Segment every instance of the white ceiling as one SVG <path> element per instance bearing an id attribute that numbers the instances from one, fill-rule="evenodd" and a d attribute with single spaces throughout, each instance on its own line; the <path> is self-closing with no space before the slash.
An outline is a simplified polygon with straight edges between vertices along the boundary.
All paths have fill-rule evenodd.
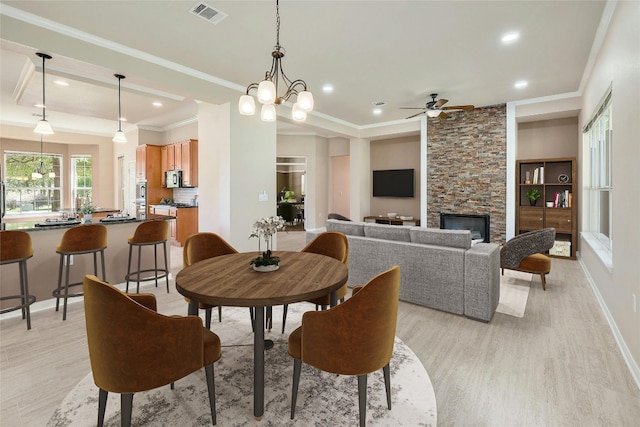
<path id="1" fill-rule="evenodd" d="M 578 92 L 606 1 L 348 1 L 283 1 L 280 5 L 281 22 L 280 42 L 287 52 L 282 64 L 289 78 L 305 80 L 315 99 L 315 109 L 309 122 L 361 128 L 402 120 L 420 110 L 404 110 L 400 107 L 423 107 L 432 91 L 449 100 L 447 105 L 470 104 L 480 106 Z M 42 109 L 34 107 L 42 99 L 42 60 L 34 54 L 42 51 L 54 57 L 46 62 L 47 118 L 55 129 L 109 135 L 117 129 L 117 72 L 126 76 L 122 83 L 122 109 L 127 125 L 163 129 L 197 116 L 196 100 L 217 103 L 230 102 L 233 109 L 248 83 L 260 81 L 271 64 L 271 53 L 275 40 L 275 1 L 204 1 L 229 15 L 216 26 L 190 13 L 195 1 L 0 1 L 1 123 L 34 128 Z M 518 30 L 521 40 L 508 46 L 500 43 L 502 34 Z M 385 102 L 382 114 L 373 116 L 374 102 Z M 513 88 L 515 81 L 528 79 L 529 87 L 519 90 Z M 323 94 L 321 87 L 330 82 L 335 88 L 332 94 Z M 71 86 L 60 87 L 53 80 L 66 80 Z M 150 106 L 152 101 L 162 101 L 162 108 Z M 288 120 L 279 117 L 279 127 Z"/>

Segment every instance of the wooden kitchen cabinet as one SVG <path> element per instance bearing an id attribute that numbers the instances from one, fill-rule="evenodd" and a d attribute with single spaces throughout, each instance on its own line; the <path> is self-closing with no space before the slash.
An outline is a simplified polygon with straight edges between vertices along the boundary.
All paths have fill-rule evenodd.
<path id="1" fill-rule="evenodd" d="M 179 143 L 181 156 L 182 180 L 183 186 L 190 187 L 194 187 L 198 186 L 198 140 L 191 140 Z"/>
<path id="2" fill-rule="evenodd" d="M 172 190 L 163 187 L 162 182 L 164 174 L 162 171 L 161 158 L 161 146 L 151 145 L 141 145 L 136 148 L 136 181 L 146 181 L 147 209 L 148 213 L 151 213 L 149 209 L 150 204 L 158 203 L 161 198 L 172 197 Z"/>
<path id="3" fill-rule="evenodd" d="M 194 207 L 188 208 L 163 208 L 151 207 L 151 213 L 157 215 L 172 216 L 176 218 L 169 221 L 169 235 L 171 243 L 184 246 L 187 237 L 198 232 L 198 208 Z"/>
<path id="4" fill-rule="evenodd" d="M 162 186 L 166 187 L 166 171 L 182 170 L 182 185 L 186 187 L 196 187 L 198 184 L 198 151 L 197 140 L 189 140 L 183 142 L 162 146 L 161 151 L 162 179 Z"/>
<path id="5" fill-rule="evenodd" d="M 556 228 L 556 244 L 550 253 L 556 252 L 569 255 L 566 257 L 576 259 L 577 243 L 577 175 L 575 158 L 555 158 L 546 159 L 518 160 L 516 168 L 516 234 L 551 227 Z M 533 188 L 542 193 L 535 206 L 531 206 L 526 196 L 527 191 Z M 570 251 L 556 250 L 556 246 L 561 249 L 570 246 Z M 557 203 L 562 201 L 564 195 L 567 203 Z"/>

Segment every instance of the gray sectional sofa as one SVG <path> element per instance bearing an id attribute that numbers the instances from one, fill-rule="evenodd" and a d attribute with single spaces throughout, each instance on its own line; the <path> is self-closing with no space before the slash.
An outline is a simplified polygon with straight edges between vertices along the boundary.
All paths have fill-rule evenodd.
<path id="1" fill-rule="evenodd" d="M 365 283 L 377 274 L 399 264 L 401 271 L 400 300 L 461 315 L 489 323 L 494 313 L 500 297 L 500 252 L 498 244 L 486 243 L 472 245 L 471 232 L 466 230 L 447 230 L 336 220 L 326 220 L 326 230 L 342 232 L 347 236 L 349 243 L 349 287 Z M 307 231 L 307 241 L 311 241 L 320 231 Z"/>

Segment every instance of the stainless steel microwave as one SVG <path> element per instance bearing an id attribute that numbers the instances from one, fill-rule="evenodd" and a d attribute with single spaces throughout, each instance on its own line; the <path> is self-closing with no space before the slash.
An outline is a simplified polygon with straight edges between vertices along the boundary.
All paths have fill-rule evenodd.
<path id="1" fill-rule="evenodd" d="M 167 171 L 165 177 L 166 181 L 166 187 L 169 188 L 178 188 L 182 186 L 182 171 L 178 170 L 173 170 L 175 171 Z"/>

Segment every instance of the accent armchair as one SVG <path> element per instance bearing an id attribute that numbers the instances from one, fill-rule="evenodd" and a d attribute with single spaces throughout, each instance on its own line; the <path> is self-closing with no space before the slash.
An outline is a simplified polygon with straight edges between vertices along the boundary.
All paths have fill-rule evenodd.
<path id="1" fill-rule="evenodd" d="M 500 253 L 500 266 L 504 275 L 504 269 L 508 269 L 540 275 L 543 289 L 546 290 L 546 281 L 545 276 L 550 272 L 551 258 L 544 253 L 553 247 L 555 239 L 556 232 L 555 228 L 547 228 L 521 234 L 507 241 L 502 247 Z"/>
<path id="2" fill-rule="evenodd" d="M 121 426 L 131 426 L 133 394 L 170 384 L 204 367 L 205 369 L 212 420 L 216 424 L 214 373 L 214 363 L 221 358 L 221 345 L 219 337 L 203 327 L 200 317 L 165 316 L 156 312 L 156 302 L 154 294 L 135 294 L 129 295 L 91 275 L 86 275 L 83 283 L 87 338 L 92 371 L 95 384 L 99 387 L 98 426 L 103 426 L 108 392 L 121 393 Z"/>
<path id="3" fill-rule="evenodd" d="M 309 311 L 303 314 L 302 325 L 290 334 L 288 342 L 288 354 L 294 358 L 294 368 L 291 410 L 291 420 L 294 416 L 302 362 L 326 372 L 341 375 L 358 375 L 359 412 L 360 426 L 365 426 L 366 410 L 367 374 L 382 368 L 384 377 L 388 409 L 391 409 L 390 378 L 389 362 L 393 353 L 396 328 L 400 283 L 400 267 L 394 267 L 374 277 L 350 298 L 340 305 L 324 311 Z"/>

